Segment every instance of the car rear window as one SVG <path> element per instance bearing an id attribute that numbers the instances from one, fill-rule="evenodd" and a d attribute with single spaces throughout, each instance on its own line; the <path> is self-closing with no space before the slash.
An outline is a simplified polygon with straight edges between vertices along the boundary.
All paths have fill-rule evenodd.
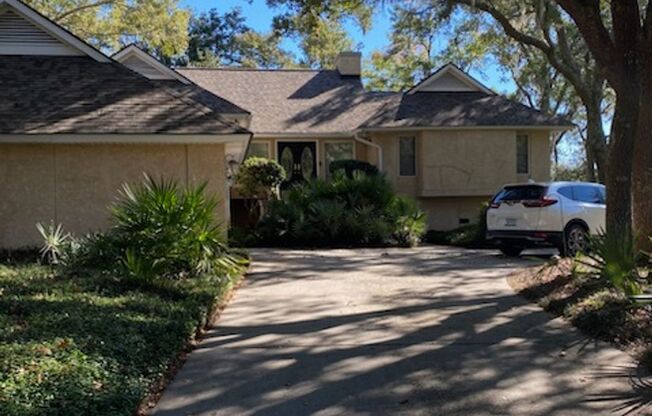
<path id="1" fill-rule="evenodd" d="M 537 200 L 542 198 L 546 191 L 546 187 L 538 185 L 522 185 L 520 186 L 510 186 L 506 187 L 497 194 L 493 201 L 494 202 L 512 201 L 533 200 Z"/>

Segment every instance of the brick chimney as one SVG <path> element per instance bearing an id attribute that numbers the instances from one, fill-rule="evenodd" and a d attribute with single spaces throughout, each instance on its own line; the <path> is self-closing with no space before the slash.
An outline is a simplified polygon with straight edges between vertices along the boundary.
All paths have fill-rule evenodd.
<path id="1" fill-rule="evenodd" d="M 336 68 L 342 77 L 361 77 L 361 52 L 346 51 L 340 53 L 336 59 L 335 64 Z"/>

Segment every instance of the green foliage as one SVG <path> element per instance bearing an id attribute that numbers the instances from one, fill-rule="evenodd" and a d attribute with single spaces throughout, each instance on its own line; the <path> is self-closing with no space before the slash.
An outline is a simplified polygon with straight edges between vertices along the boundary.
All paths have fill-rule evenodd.
<path id="1" fill-rule="evenodd" d="M 86 272 L 102 270 L 118 275 L 143 280 L 150 280 L 161 277 L 177 279 L 207 275 L 226 277 L 240 273 L 247 262 L 243 256 L 233 254 L 227 245 L 221 228 L 216 224 L 214 216 L 217 204 L 215 200 L 204 195 L 205 184 L 183 189 L 173 180 L 155 180 L 146 175 L 144 182 L 136 187 L 125 185 L 116 204 L 111 208 L 111 226 L 107 232 L 90 234 L 80 238 L 69 238 L 57 255 L 64 260 L 65 270 L 70 274 L 82 274 Z"/>
<path id="2" fill-rule="evenodd" d="M 214 219 L 214 215 L 217 203 L 214 199 L 204 196 L 205 184 L 181 190 L 176 181 L 162 179 L 158 181 L 146 176 L 144 182 L 135 188 L 125 184 L 119 200 L 112 210 L 113 225 L 109 237 L 122 253 L 123 263 L 129 272 L 136 276 L 164 276 L 176 278 L 186 276 L 195 276 L 203 274 L 230 274 L 239 272 L 239 260 L 230 255 L 221 231 Z"/>
<path id="3" fill-rule="evenodd" d="M 590 251 L 586 256 L 591 260 L 587 261 L 581 259 L 577 260 L 583 264 L 598 273 L 599 278 L 627 296 L 631 296 L 640 295 L 646 286 L 645 280 L 639 273 L 639 264 L 643 255 L 636 252 L 632 236 L 623 236 L 612 234 L 602 234 L 591 238 L 590 243 Z"/>
<path id="4" fill-rule="evenodd" d="M 425 215 L 412 203 L 395 195 L 391 186 L 383 176 L 377 175 L 370 176 L 355 172 L 352 177 L 348 177 L 341 172 L 337 172 L 331 181 L 316 179 L 296 185 L 285 192 L 282 200 L 272 202 L 255 232 L 261 239 L 260 244 L 321 246 L 344 245 L 385 244 L 393 242 L 409 245 L 416 243 L 425 227 Z"/>
<path id="5" fill-rule="evenodd" d="M 242 195 L 247 198 L 273 198 L 277 197 L 277 189 L 287 177 L 286 173 L 284 169 L 279 163 L 274 160 L 257 157 L 249 157 L 243 163 L 238 172 L 236 182 L 238 189 Z"/>
<path id="6" fill-rule="evenodd" d="M 255 31 L 245 24 L 245 19 L 238 7 L 221 14 L 218 10 L 212 9 L 193 17 L 190 21 L 188 49 L 185 56 L 177 61 L 177 65 L 189 65 L 199 67 L 216 67 L 228 65 L 236 65 L 255 68 L 278 68 L 295 66 L 292 54 L 284 50 L 280 45 L 283 39 L 278 33 L 262 34 Z"/>
<path id="7" fill-rule="evenodd" d="M 353 176 L 354 172 L 361 172 L 367 175 L 378 175 L 379 171 L 376 166 L 364 161 L 356 160 L 338 160 L 331 162 L 328 166 L 330 174 L 333 175 L 338 171 L 343 170 L 346 175 L 350 178 L 354 177 Z"/>
<path id="8" fill-rule="evenodd" d="M 57 265 L 63 256 L 67 245 L 72 237 L 69 234 L 64 232 L 61 224 L 59 224 L 56 227 L 52 221 L 47 228 L 41 223 L 36 224 L 37 229 L 44 241 L 41 250 L 40 248 L 41 259 L 52 265 Z"/>
<path id="9" fill-rule="evenodd" d="M 426 213 L 420 210 L 415 200 L 404 197 L 398 197 L 394 199 L 391 211 L 394 218 L 395 226 L 394 237 L 400 246 L 413 247 L 419 243 L 426 230 L 427 221 L 427 217 Z"/>
<path id="10" fill-rule="evenodd" d="M 586 172 L 586 167 L 583 165 L 572 167 L 560 165 L 556 165 L 553 169 L 552 177 L 554 181 L 587 181 Z"/>
<path id="11" fill-rule="evenodd" d="M 282 9 L 282 13 L 274 17 L 273 24 L 274 31 L 288 37 L 298 39 L 300 47 L 304 54 L 301 64 L 309 67 L 332 68 L 336 57 L 342 51 L 352 49 L 354 45 L 345 28 L 345 24 L 353 20 L 364 33 L 371 27 L 372 7 L 364 1 L 346 0 L 327 1 L 309 0 L 266 0 L 269 7 Z"/>
<path id="12" fill-rule="evenodd" d="M 188 25 L 190 14 L 188 10 L 180 8 L 177 0 L 121 0 L 105 1 L 83 0 L 27 0 L 27 3 L 57 23 L 62 25 L 86 41 L 99 48 L 115 52 L 122 47 L 131 43 L 137 43 L 161 57 L 170 57 L 183 53 L 188 45 Z"/>
<path id="13" fill-rule="evenodd" d="M 121 279 L 104 271 L 85 273 L 78 276 L 57 273 L 64 270 L 30 264 L 17 266 L 0 263 L 0 413 L 4 416 L 99 415 L 134 415 L 137 406 L 183 348 L 199 326 L 204 325 L 216 301 L 224 296 L 236 280 L 216 276 L 204 276 L 194 279 L 172 280 L 160 279 L 147 282 Z"/>

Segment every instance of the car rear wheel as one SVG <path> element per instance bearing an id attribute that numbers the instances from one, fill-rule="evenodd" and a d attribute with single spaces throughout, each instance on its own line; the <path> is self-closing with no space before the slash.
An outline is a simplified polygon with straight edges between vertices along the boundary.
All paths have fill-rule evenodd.
<path id="1" fill-rule="evenodd" d="M 501 245 L 499 248 L 500 250 L 505 256 L 510 257 L 517 257 L 520 255 L 523 250 L 523 248 L 519 246 L 511 245 Z"/>
<path id="2" fill-rule="evenodd" d="M 573 224 L 566 228 L 564 235 L 564 243 L 563 250 L 561 254 L 565 256 L 572 257 L 576 256 L 579 253 L 586 253 L 589 248 L 588 232 L 585 227 L 579 224 Z"/>

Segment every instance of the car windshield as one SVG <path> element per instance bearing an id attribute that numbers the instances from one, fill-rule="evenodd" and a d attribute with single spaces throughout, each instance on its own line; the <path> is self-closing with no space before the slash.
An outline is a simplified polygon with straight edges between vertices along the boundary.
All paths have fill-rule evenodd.
<path id="1" fill-rule="evenodd" d="M 497 194 L 493 201 L 496 202 L 511 201 L 534 200 L 541 199 L 545 193 L 546 189 L 545 187 L 538 185 L 522 185 L 520 186 L 510 186 L 506 187 Z"/>

